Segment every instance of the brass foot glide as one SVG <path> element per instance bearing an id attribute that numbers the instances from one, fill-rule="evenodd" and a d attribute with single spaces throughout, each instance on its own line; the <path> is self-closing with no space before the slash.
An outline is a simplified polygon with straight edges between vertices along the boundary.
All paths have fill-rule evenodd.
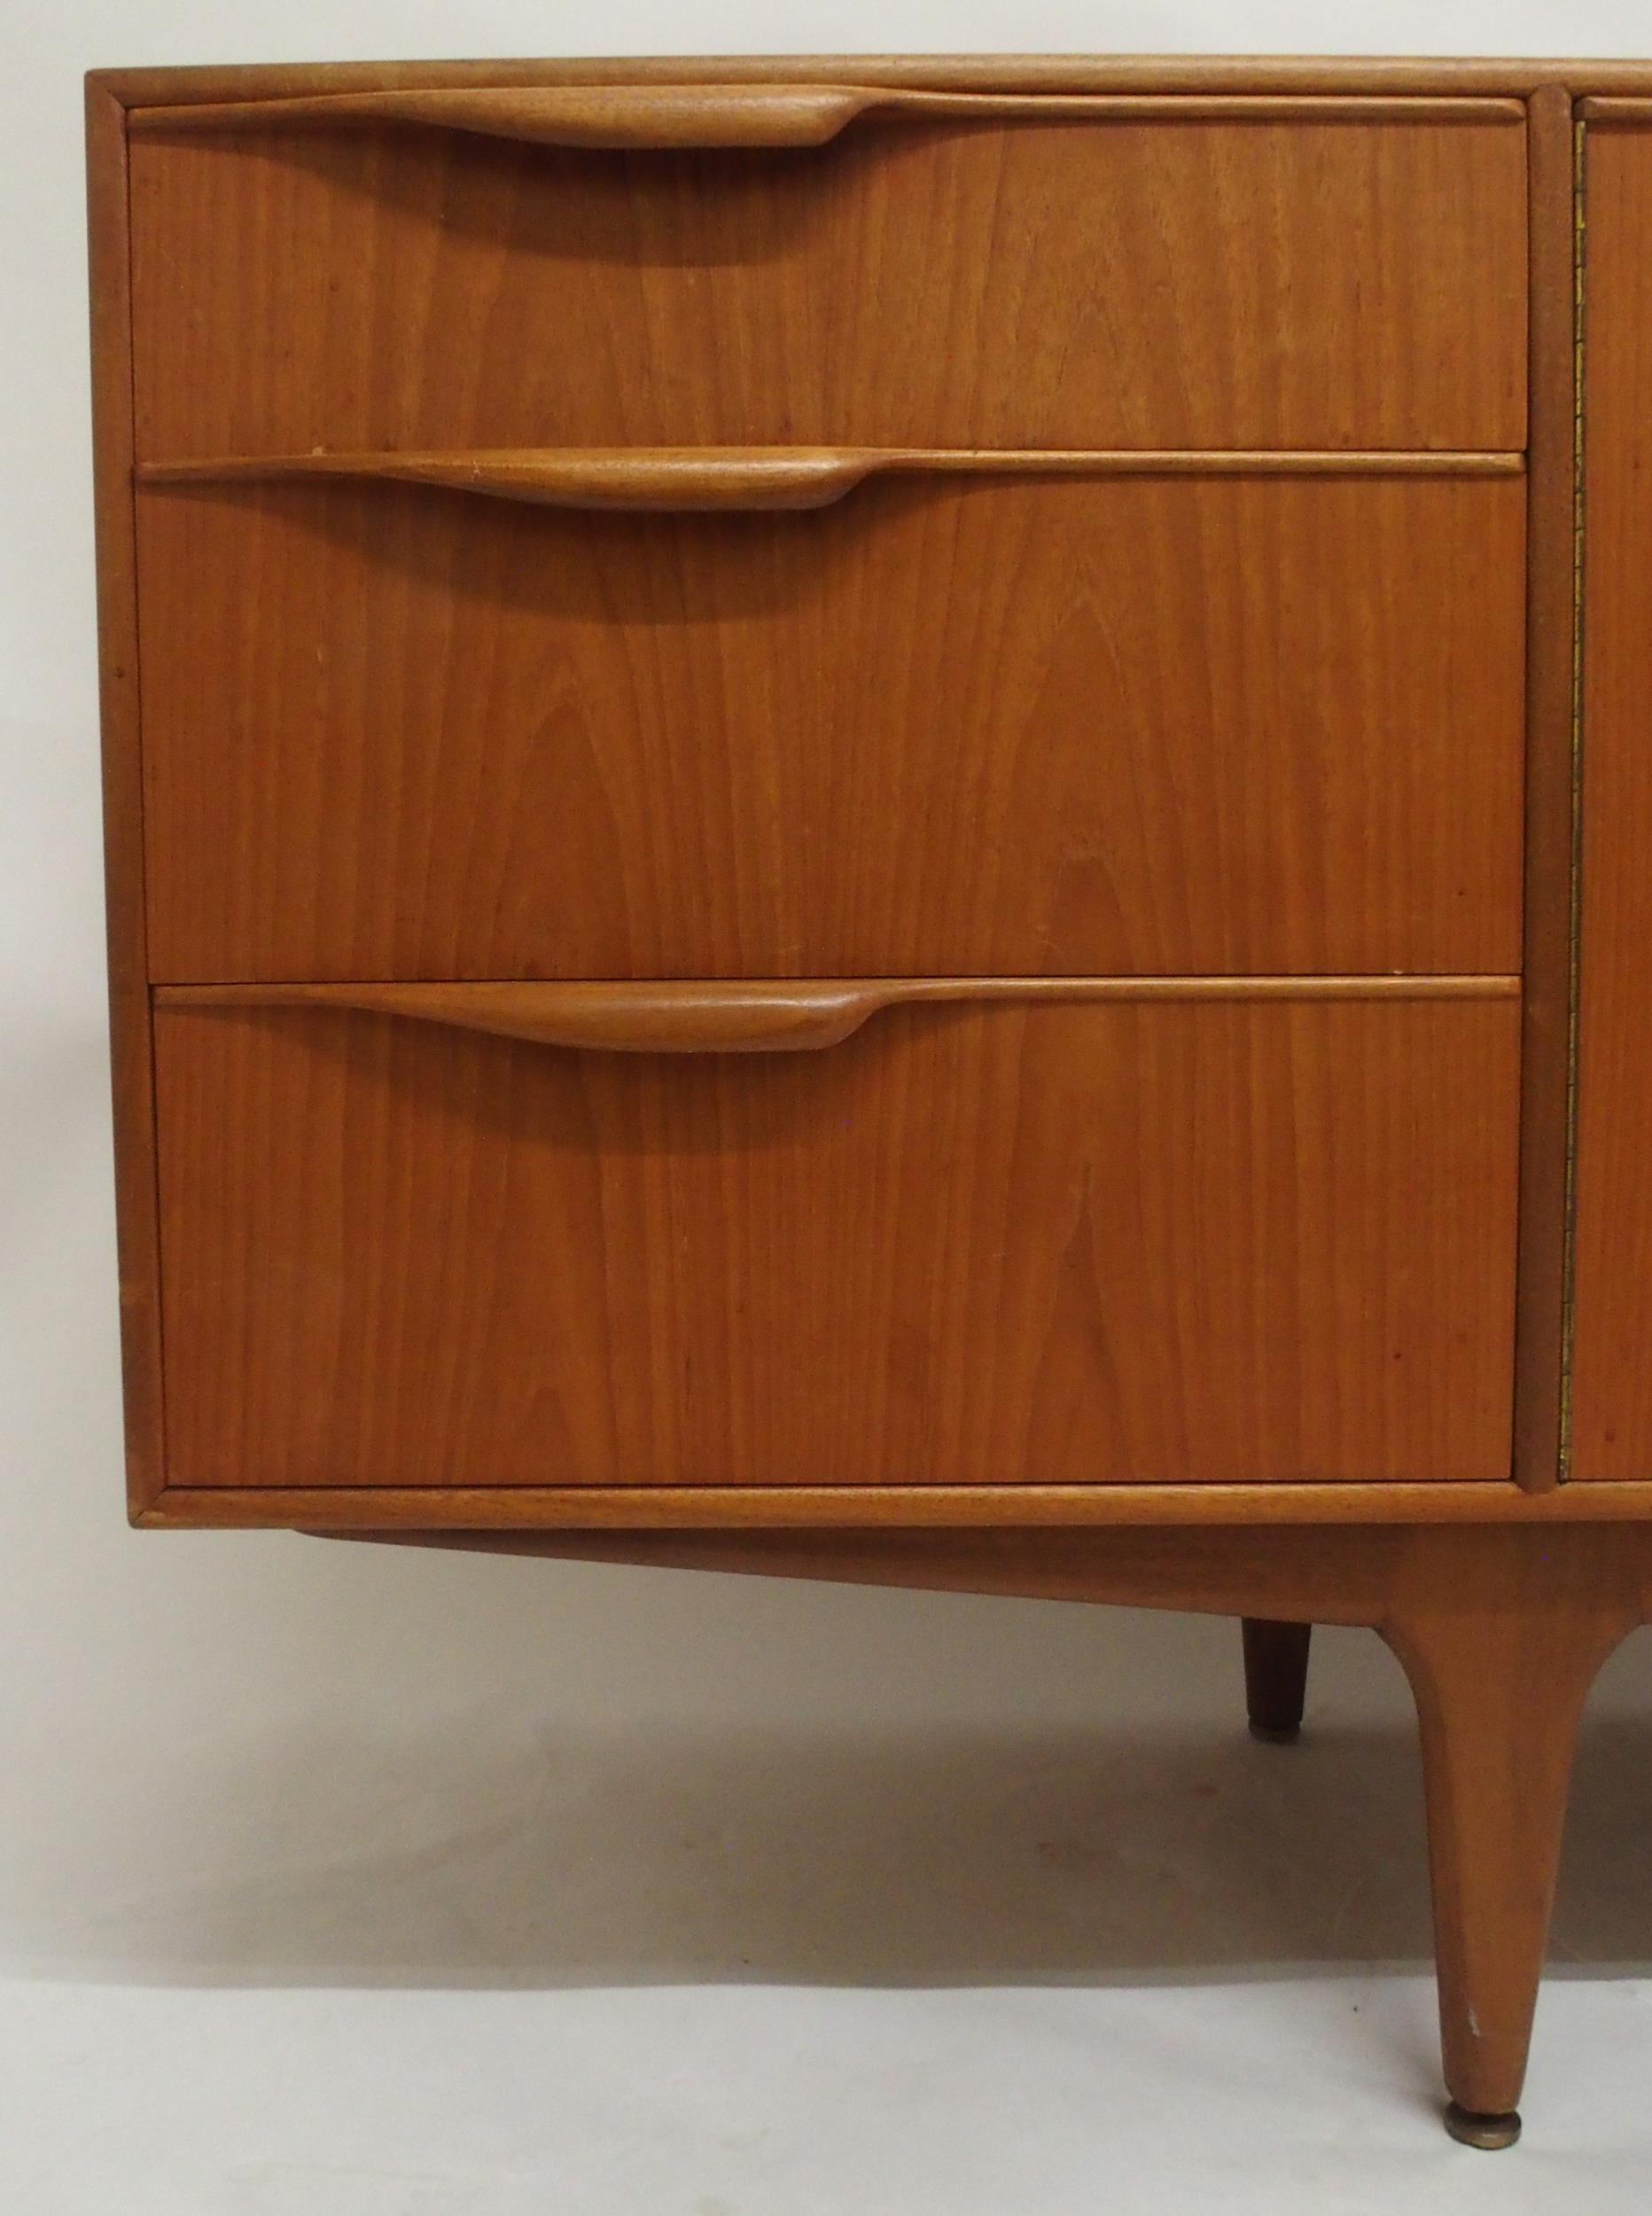
<path id="1" fill-rule="evenodd" d="M 1521 2136 L 1522 2120 L 1517 2110 L 1499 2113 L 1479 2113 L 1465 2109 L 1454 2102 L 1449 2103 L 1443 2113 L 1446 2134 L 1461 2144 L 1484 2150 L 1498 2150 L 1512 2147 Z"/>
<path id="2" fill-rule="evenodd" d="M 1276 1746 L 1295 1745 L 1301 1737 L 1301 1725 L 1274 1726 L 1252 1720 L 1249 1726 L 1251 1736 L 1260 1744 Z"/>

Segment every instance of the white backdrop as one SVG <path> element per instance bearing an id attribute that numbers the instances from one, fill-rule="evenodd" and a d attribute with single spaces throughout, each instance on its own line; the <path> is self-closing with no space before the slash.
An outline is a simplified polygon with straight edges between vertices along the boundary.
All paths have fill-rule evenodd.
<path id="1" fill-rule="evenodd" d="M 72 1987 L 97 1987 L 105 2026 L 144 1994 L 213 1986 L 579 1993 L 610 1987 L 794 1984 L 821 1996 L 826 1987 L 1239 1985 L 1337 1963 L 1422 1962 L 1428 1939 L 1414 1753 L 1399 1675 L 1373 1640 L 1321 1636 L 1310 1743 L 1294 1756 L 1264 1756 L 1243 1739 L 1236 1633 L 1230 1626 L 1070 1609 L 451 1557 L 266 1535 L 133 1535 L 123 1525 L 104 1006 L 79 74 L 89 66 L 187 61 L 624 51 L 1084 50 L 1652 53 L 1646 0 L 1615 6 L 1295 4 L 1119 6 L 1001 0 L 807 5 L 311 4 L 234 9 L 195 0 L 15 0 L 0 29 L 0 2034 Z M 1652 1955 L 1652 1639 L 1617 1660 L 1592 1712 L 1557 1947 L 1596 1978 Z M 1426 1995 L 1414 1982 L 1337 2069 L 1362 2131 L 1386 2100 L 1418 2153 L 1435 2150 L 1415 2103 L 1433 2073 Z M 192 2166 L 183 2123 L 152 2150 L 156 2208 L 286 2208 L 262 2172 Z M 1321 2003 L 1293 1991 L 1234 2039 L 1301 2040 L 1294 2130 L 1310 2130 Z M 126 2154 L 120 2196 L 77 2200 L 42 2151 L 34 2208 L 147 2207 Z M 916 2208 L 866 2176 L 847 2202 L 794 2187 L 740 2206 Z M 518 2201 L 357 2191 L 339 2209 L 518 2208 Z M 612 2206 L 732 2211 L 735 2200 L 642 2186 Z M 1136 2057 L 1147 2101 L 1171 2099 L 1183 2067 L 1174 2048 Z M 1652 2165 L 1643 2098 L 1606 2122 L 1620 2150 Z M 597 2126 L 561 2140 L 605 2174 Z M 1564 2061 L 1556 2034 L 1538 2056 L 1557 2087 Z M 312 2175 L 292 2206 L 332 2208 Z M 1099 2095 L 1079 2072 L 1071 2114 Z"/>

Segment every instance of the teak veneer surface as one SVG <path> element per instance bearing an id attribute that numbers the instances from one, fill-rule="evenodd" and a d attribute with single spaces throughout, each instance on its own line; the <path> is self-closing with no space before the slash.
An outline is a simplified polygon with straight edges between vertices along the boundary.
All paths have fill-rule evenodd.
<path id="1" fill-rule="evenodd" d="M 1516 109 L 1489 125 L 1437 121 L 862 121 L 830 144 L 807 151 L 638 153 L 562 149 L 409 126 L 144 135 L 130 144 L 137 456 L 144 460 L 330 449 L 763 443 L 1519 449 L 1524 444 L 1525 141 Z"/>
<path id="2" fill-rule="evenodd" d="M 1652 1479 L 1652 130 L 1591 126 L 1587 131 L 1585 434 L 1587 467 L 1584 724 L 1585 770 L 1573 1475 L 1585 1479 Z"/>
<path id="3" fill-rule="evenodd" d="M 985 972 L 1515 971 L 1520 969 L 1524 488 L 1519 479 L 1034 479 L 869 480 L 838 507 L 802 514 L 596 516 L 380 483 L 146 488 L 139 497 L 151 967 L 157 979 L 916 975 Z"/>
<path id="4" fill-rule="evenodd" d="M 1508 1471 L 1518 1008 L 1494 1001 L 892 1009 L 824 1053 L 755 1057 L 622 1056 L 563 1051 L 378 1015 L 167 1005 L 157 1015 L 170 1473 L 176 1485 L 852 1484 L 1061 1480 L 1497 1479 Z"/>

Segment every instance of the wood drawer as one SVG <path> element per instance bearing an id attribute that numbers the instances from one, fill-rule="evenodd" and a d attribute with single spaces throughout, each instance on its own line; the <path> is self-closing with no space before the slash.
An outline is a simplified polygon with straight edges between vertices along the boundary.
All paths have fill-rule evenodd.
<path id="1" fill-rule="evenodd" d="M 225 128 L 225 111 L 135 112 L 130 167 L 136 450 L 140 460 L 335 448 L 827 441 L 1002 446 L 1518 448 L 1524 446 L 1525 224 L 1523 111 L 1513 102 L 1425 104 L 1248 103 L 1212 116 L 1161 101 L 1146 119 L 1107 101 L 1043 104 L 1047 121 L 987 102 L 954 115 L 869 113 L 827 145 L 667 152 L 521 144 L 476 130 L 368 123 L 323 100 L 317 113 Z"/>
<path id="2" fill-rule="evenodd" d="M 1520 964 L 1524 486 L 1518 478 L 947 476 L 869 478 L 834 506 L 804 513 L 596 515 L 381 482 L 151 486 L 140 495 L 142 671 L 152 974 L 161 979 L 1440 971 L 1513 972 Z"/>
<path id="3" fill-rule="evenodd" d="M 1513 999 L 892 1006 L 821 1053 L 704 1054 L 577 1052 L 373 1012 L 214 1006 L 162 993 L 156 1016 L 168 1478 L 173 1486 L 850 1485 L 1048 1481 L 1501 1479 L 1508 1476 L 1518 1007 Z"/>

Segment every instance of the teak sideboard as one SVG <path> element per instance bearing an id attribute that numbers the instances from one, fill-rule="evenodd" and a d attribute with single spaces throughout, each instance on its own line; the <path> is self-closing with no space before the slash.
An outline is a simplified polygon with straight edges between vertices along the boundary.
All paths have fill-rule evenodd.
<path id="1" fill-rule="evenodd" d="M 1579 1712 L 1596 1668 L 1652 1602 L 1652 65 L 833 59 L 100 72 L 88 82 L 97 506 L 121 1272 L 131 1515 L 143 1526 L 269 1525 L 481 1549 L 1234 1612 L 1241 1617 L 1254 1725 L 1295 1730 L 1313 1621 L 1375 1626 L 1407 1668 L 1422 1726 L 1450 2128 L 1483 2146 L 1514 2137 Z"/>

